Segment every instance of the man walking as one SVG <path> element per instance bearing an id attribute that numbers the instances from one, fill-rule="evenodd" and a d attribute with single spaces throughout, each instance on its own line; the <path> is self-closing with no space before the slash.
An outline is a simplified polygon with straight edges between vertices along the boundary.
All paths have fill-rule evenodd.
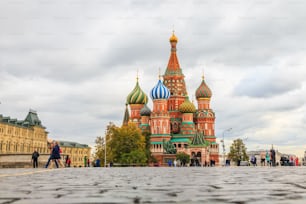
<path id="1" fill-rule="evenodd" d="M 38 168 L 38 161 L 39 153 L 36 151 L 38 150 L 34 150 L 33 154 L 32 155 L 33 164 L 33 168 Z"/>

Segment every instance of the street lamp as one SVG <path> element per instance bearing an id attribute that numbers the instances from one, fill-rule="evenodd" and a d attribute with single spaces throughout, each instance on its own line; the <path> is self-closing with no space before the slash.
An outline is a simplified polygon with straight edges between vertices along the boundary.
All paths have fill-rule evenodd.
<path id="1" fill-rule="evenodd" d="M 105 152 L 103 153 L 105 153 L 104 158 L 104 167 L 106 167 L 106 134 L 105 136 L 105 147 L 104 148 Z"/>
<path id="2" fill-rule="evenodd" d="M 232 130 L 232 128 L 227 128 L 229 129 L 224 130 L 222 134 L 222 140 L 223 154 L 223 164 L 225 167 L 225 147 L 224 138 L 225 132 L 228 132 Z"/>

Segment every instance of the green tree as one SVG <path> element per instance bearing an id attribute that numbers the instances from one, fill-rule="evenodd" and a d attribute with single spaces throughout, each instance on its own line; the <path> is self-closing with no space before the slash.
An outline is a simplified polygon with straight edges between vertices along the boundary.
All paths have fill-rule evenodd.
<path id="1" fill-rule="evenodd" d="M 151 135 L 150 132 L 147 131 L 142 133 L 145 138 L 145 151 L 147 159 L 147 161 L 148 163 L 153 162 L 153 163 L 156 162 L 156 157 L 155 159 L 151 153 L 150 148 L 151 147 L 150 136 Z"/>
<path id="2" fill-rule="evenodd" d="M 246 148 L 244 143 L 243 143 L 242 139 L 238 139 L 234 140 L 230 148 L 230 153 L 229 151 L 228 157 L 233 161 L 237 163 L 239 161 L 237 160 L 244 161 L 248 161 L 249 159 L 249 158 L 246 152 L 247 148 Z"/>
<path id="3" fill-rule="evenodd" d="M 94 159 L 100 159 L 101 163 L 101 166 L 104 166 L 105 156 L 105 142 L 107 142 L 109 142 L 113 136 L 114 131 L 117 127 L 112 123 L 110 122 L 106 130 L 105 135 L 104 137 L 100 136 L 97 137 L 95 141 L 95 148 Z M 112 162 L 112 153 L 110 150 L 110 148 L 107 143 L 106 146 L 106 154 L 107 156 L 106 161 L 108 164 L 111 160 Z M 106 137 L 106 141 L 105 140 Z"/>
<path id="4" fill-rule="evenodd" d="M 113 136 L 108 145 L 111 148 L 112 156 L 113 161 L 121 163 L 121 159 L 122 155 L 126 153 L 130 153 L 133 151 L 137 150 L 145 152 L 145 139 L 143 135 L 141 134 L 141 130 L 134 124 L 128 124 L 127 126 L 123 126 L 119 128 L 114 129 Z"/>
<path id="5" fill-rule="evenodd" d="M 100 136 L 98 136 L 95 141 L 96 146 L 95 144 L 95 146 L 94 159 L 98 159 L 102 160 L 100 159 L 104 158 L 104 148 L 105 142 L 104 137 Z"/>
<path id="6" fill-rule="evenodd" d="M 181 152 L 176 154 L 176 158 L 178 161 L 179 159 L 182 165 L 187 164 L 190 162 L 190 155 L 189 155 L 185 153 Z"/>
<path id="7" fill-rule="evenodd" d="M 137 150 L 135 150 L 129 153 L 125 153 L 122 155 L 120 160 L 122 164 L 135 165 L 146 165 L 147 159 L 145 151 Z"/>

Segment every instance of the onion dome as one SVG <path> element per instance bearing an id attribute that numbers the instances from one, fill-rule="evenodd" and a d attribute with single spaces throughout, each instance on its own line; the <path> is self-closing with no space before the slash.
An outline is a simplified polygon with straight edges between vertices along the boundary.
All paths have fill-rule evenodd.
<path id="1" fill-rule="evenodd" d="M 143 116 L 150 116 L 151 112 L 151 110 L 147 107 L 149 106 L 145 105 L 144 106 L 140 111 L 140 115 Z"/>
<path id="2" fill-rule="evenodd" d="M 139 85 L 138 81 L 138 79 L 135 87 L 132 91 L 127 97 L 127 103 L 130 104 L 146 104 L 148 102 L 148 98 L 146 94 L 142 91 Z"/>
<path id="3" fill-rule="evenodd" d="M 204 80 L 204 75 L 202 78 L 202 82 L 200 86 L 198 88 L 195 93 L 195 95 L 197 99 L 200 98 L 211 98 L 212 94 L 211 90 L 210 89 L 207 85 Z"/>
<path id="4" fill-rule="evenodd" d="M 185 100 L 179 107 L 179 111 L 183 113 L 195 113 L 196 111 L 196 109 L 193 103 L 191 103 L 188 96 L 187 97 L 186 95 Z"/>
<path id="5" fill-rule="evenodd" d="M 162 83 L 160 79 L 159 80 L 157 84 L 151 91 L 151 97 L 153 100 L 158 99 L 168 99 L 170 96 L 170 92 L 168 88 Z"/>
<path id="6" fill-rule="evenodd" d="M 174 31 L 173 31 L 172 35 L 169 40 L 171 42 L 178 42 L 178 38 L 175 36 Z"/>

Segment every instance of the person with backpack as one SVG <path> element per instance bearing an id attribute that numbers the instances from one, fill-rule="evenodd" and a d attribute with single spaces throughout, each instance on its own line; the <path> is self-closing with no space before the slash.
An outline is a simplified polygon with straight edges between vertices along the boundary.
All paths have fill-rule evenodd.
<path id="1" fill-rule="evenodd" d="M 38 168 L 38 162 L 39 152 L 38 154 L 37 150 L 34 150 L 33 154 L 32 154 L 33 168 Z"/>

